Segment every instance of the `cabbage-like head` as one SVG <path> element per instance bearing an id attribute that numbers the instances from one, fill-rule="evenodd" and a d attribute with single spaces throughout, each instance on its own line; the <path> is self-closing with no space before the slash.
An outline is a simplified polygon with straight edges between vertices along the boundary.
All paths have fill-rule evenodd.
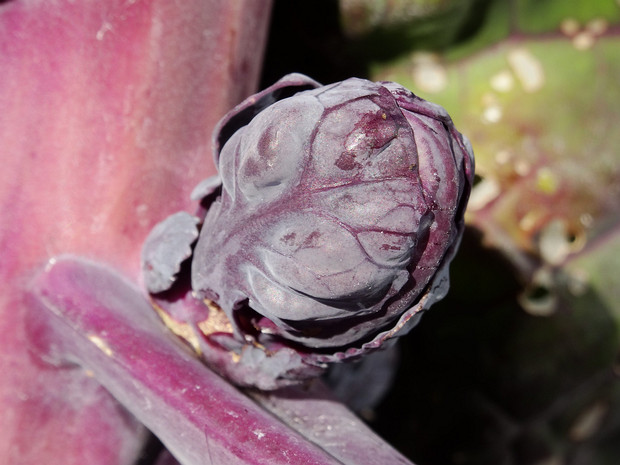
<path id="1" fill-rule="evenodd" d="M 385 340 L 412 327 L 421 311 L 447 293 L 448 267 L 463 233 L 463 215 L 473 178 L 473 154 L 467 139 L 457 132 L 443 107 L 424 101 L 396 83 L 351 79 L 323 87 L 302 75 L 288 75 L 273 86 L 243 102 L 223 119 L 215 133 L 216 160 L 222 183 L 220 197 L 209 206 L 194 252 L 192 264 L 192 287 L 196 296 L 216 302 L 225 311 L 238 336 L 264 344 L 282 343 L 296 347 L 316 363 L 345 358 L 379 346 Z"/>

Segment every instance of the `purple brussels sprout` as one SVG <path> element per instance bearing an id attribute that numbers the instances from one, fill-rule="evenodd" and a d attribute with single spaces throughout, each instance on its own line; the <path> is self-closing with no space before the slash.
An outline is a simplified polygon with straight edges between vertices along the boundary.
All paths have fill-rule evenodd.
<path id="1" fill-rule="evenodd" d="M 164 309 L 178 320 L 188 320 L 170 302 L 174 279 L 181 281 L 181 262 L 192 254 L 190 244 L 200 232 L 191 257 L 191 298 L 208 304 L 202 310 L 191 310 L 193 325 L 201 334 L 194 344 L 217 369 L 239 384 L 270 388 L 318 374 L 328 363 L 353 357 L 380 347 L 387 339 L 406 333 L 419 319 L 420 313 L 445 295 L 449 286 L 448 267 L 458 247 L 464 226 L 463 215 L 473 179 L 474 159 L 469 141 L 456 130 L 445 109 L 420 98 L 396 83 L 352 79 L 324 86 L 300 74 L 291 74 L 237 106 L 217 125 L 214 136 L 215 156 L 222 187 L 210 179 L 198 187 L 194 196 L 203 198 L 202 225 L 190 216 L 166 220 L 146 242 L 144 254 L 145 283 Z M 174 253 L 161 246 L 165 235 L 179 238 Z M 198 323 L 200 319 L 222 321 L 222 311 L 230 329 Z M 222 351 L 234 354 L 223 358 Z"/>

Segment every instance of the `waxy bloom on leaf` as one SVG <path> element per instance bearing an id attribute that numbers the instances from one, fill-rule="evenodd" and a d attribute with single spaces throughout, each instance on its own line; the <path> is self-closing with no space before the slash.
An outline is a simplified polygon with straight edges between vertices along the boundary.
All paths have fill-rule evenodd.
<path id="1" fill-rule="evenodd" d="M 197 187 L 196 196 L 204 196 L 205 215 L 200 231 L 190 214 L 179 214 L 163 222 L 147 241 L 143 255 L 147 287 L 156 294 L 172 286 L 181 261 L 192 254 L 189 246 L 199 234 L 191 262 L 191 294 L 209 305 L 202 321 L 194 315 L 194 328 L 199 328 L 196 344 L 210 363 L 235 382 L 271 388 L 317 374 L 327 363 L 353 357 L 380 347 L 385 340 L 407 332 L 417 321 L 421 312 L 446 294 L 448 287 L 448 266 L 458 246 L 463 229 L 463 215 L 473 178 L 473 154 L 467 139 L 457 132 L 444 109 L 421 99 L 396 83 L 351 79 L 323 87 L 305 76 L 292 74 L 239 105 L 222 120 L 214 133 L 215 157 L 221 180 L 221 189 L 211 180 Z M 184 230 L 186 239 L 166 250 L 161 238 L 176 230 Z M 230 328 L 206 323 L 223 311 Z M 220 348 L 231 354 L 222 358 Z"/>

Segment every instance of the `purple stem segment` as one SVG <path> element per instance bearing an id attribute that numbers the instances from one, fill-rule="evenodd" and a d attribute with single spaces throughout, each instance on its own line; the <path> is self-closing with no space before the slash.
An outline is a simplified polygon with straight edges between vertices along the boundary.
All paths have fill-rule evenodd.
<path id="1" fill-rule="evenodd" d="M 182 465 L 216 464 L 239 465 L 276 464 L 359 465 L 408 463 L 403 457 L 390 458 L 386 455 L 351 454 L 357 445 L 362 451 L 367 443 L 372 445 L 370 450 L 380 452 L 376 437 L 358 421 L 357 427 L 352 414 L 340 421 L 334 416 L 333 434 L 313 437 L 312 428 L 296 428 L 298 433 L 276 418 L 199 361 L 188 348 L 168 332 L 140 291 L 111 268 L 72 255 L 52 260 L 46 270 L 38 275 L 31 287 L 31 314 L 29 330 L 33 343 L 47 362 L 58 365 L 76 364 L 97 379 L 121 404 L 154 433 Z M 317 415 L 324 422 L 321 412 L 312 411 L 318 400 L 289 399 L 263 396 L 261 403 L 270 406 L 276 415 Z M 321 448 L 321 441 L 338 445 Z M 323 402 L 322 411 L 332 408 Z M 333 408 L 345 410 L 336 403 Z"/>
<path id="2" fill-rule="evenodd" d="M 349 464 L 372 465 L 412 465 L 411 462 L 378 436 L 368 427 L 350 410 L 343 404 L 335 400 L 330 390 L 318 379 L 306 386 L 291 386 L 275 391 L 258 391 L 251 396 L 264 407 L 300 434 L 318 444 L 325 450 L 343 463 Z"/>
<path id="3" fill-rule="evenodd" d="M 171 337 L 139 290 L 110 269 L 78 258 L 61 258 L 54 263 L 34 282 L 33 293 L 40 304 L 38 318 L 47 320 L 33 329 L 33 337 L 37 338 L 54 363 L 76 363 L 90 373 L 124 406 L 149 428 L 183 465 L 214 464 L 283 464 L 296 463 L 330 465 L 339 463 L 317 447 L 303 439 L 259 407 L 251 400 L 206 367 L 178 341 Z"/>

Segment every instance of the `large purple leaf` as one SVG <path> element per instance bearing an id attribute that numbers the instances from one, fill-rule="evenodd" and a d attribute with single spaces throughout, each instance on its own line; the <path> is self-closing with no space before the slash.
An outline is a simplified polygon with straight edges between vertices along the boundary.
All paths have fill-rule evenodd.
<path id="1" fill-rule="evenodd" d="M 55 254 L 69 252 L 103 259 L 137 280 L 141 242 L 155 223 L 174 211 L 191 206 L 187 199 L 192 185 L 215 171 L 208 152 L 213 125 L 227 110 L 256 88 L 270 5 L 270 0 L 233 2 L 213 0 L 192 0 L 180 3 L 157 0 L 139 1 L 53 1 L 14 0 L 0 3 L 0 157 L 0 248 L 2 252 L 0 306 L 0 410 L 0 463 L 97 464 L 115 465 L 134 462 L 146 431 L 92 379 L 79 372 L 44 368 L 30 358 L 24 328 L 23 288 L 33 271 Z"/>

